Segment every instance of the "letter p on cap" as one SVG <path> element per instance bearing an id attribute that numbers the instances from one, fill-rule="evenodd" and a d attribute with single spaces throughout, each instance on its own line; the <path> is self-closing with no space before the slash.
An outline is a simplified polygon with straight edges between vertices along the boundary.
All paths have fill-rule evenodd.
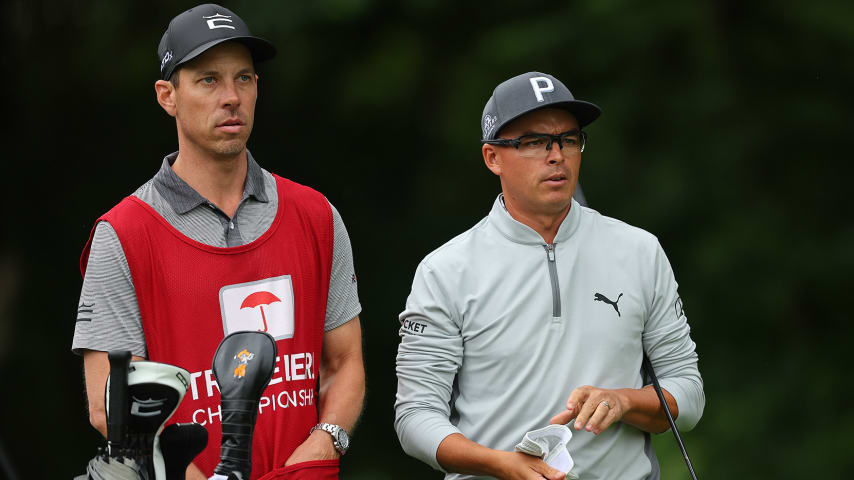
<path id="1" fill-rule="evenodd" d="M 552 82 L 549 78 L 543 77 L 533 77 L 529 79 L 538 102 L 543 102 L 544 100 L 542 93 L 545 92 L 550 92 L 554 91 L 554 87 Z"/>

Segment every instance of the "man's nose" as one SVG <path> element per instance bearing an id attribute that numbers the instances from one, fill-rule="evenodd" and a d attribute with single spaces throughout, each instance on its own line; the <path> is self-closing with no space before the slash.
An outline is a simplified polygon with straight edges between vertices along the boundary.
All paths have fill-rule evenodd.
<path id="1" fill-rule="evenodd" d="M 549 164 L 555 164 L 563 161 L 564 159 L 560 143 L 556 140 L 552 140 L 547 146 L 547 155 L 546 159 Z"/>
<path id="2" fill-rule="evenodd" d="M 234 108 L 240 105 L 240 100 L 237 89 L 237 84 L 233 81 L 229 82 L 225 82 L 224 88 L 221 100 L 222 104 L 224 108 Z"/>

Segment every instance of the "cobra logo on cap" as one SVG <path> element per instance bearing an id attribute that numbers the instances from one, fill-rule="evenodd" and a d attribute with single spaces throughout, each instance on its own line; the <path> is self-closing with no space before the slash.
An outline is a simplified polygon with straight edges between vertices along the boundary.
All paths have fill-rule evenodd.
<path id="1" fill-rule="evenodd" d="M 231 16 L 227 16 L 218 13 L 211 16 L 204 17 L 206 16 L 201 17 L 208 20 L 207 21 L 208 28 L 212 30 L 217 28 L 221 28 L 236 29 L 236 27 L 230 25 L 226 25 L 218 22 L 223 22 L 232 23 Z"/>

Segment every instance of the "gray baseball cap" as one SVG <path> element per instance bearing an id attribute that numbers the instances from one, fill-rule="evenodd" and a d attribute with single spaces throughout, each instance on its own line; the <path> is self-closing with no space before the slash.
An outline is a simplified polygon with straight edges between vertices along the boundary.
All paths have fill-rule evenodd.
<path id="1" fill-rule="evenodd" d="M 481 122 L 483 140 L 496 140 L 499 131 L 508 123 L 525 114 L 538 109 L 549 107 L 562 108 L 573 114 L 576 118 L 580 127 L 584 127 L 596 119 L 601 113 L 601 109 L 593 103 L 577 100 L 573 96 L 563 83 L 551 75 L 539 72 L 528 72 L 505 81 L 498 85 L 489 99 L 483 111 Z"/>
<path id="2" fill-rule="evenodd" d="M 252 35 L 246 23 L 232 11 L 215 4 L 201 4 L 178 15 L 171 20 L 158 46 L 158 57 L 160 61 L 160 75 L 162 80 L 168 80 L 177 67 L 195 58 L 210 48 L 226 41 L 239 41 L 248 47 L 255 63 L 274 58 L 276 50 L 272 43 Z"/>

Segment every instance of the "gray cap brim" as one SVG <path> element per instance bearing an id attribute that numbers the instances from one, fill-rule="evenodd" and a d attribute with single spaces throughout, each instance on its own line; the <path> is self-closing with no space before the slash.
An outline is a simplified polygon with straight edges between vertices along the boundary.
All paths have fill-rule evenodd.
<path id="1" fill-rule="evenodd" d="M 505 127 L 511 122 L 518 118 L 534 111 L 546 108 L 560 108 L 566 110 L 576 118 L 580 129 L 596 120 L 601 114 L 601 109 L 596 105 L 589 102 L 578 100 L 563 102 L 557 102 L 543 105 L 521 113 L 513 117 L 506 119 L 501 126 L 501 128 Z M 496 130 L 496 135 L 499 133 Z"/>

